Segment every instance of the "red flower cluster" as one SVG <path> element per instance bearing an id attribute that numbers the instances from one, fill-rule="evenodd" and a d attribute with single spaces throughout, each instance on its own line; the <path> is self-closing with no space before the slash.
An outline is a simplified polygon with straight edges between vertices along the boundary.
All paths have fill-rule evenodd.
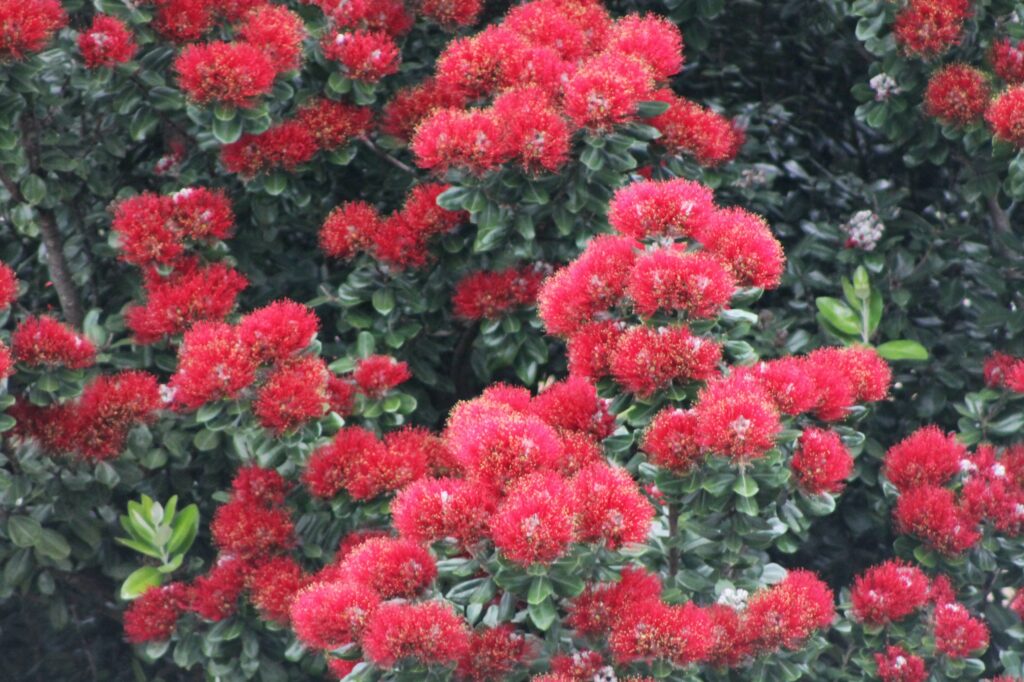
<path id="1" fill-rule="evenodd" d="M 910 55 L 926 59 L 932 59 L 939 56 L 961 41 L 964 23 L 972 15 L 970 0 L 912 0 L 897 14 L 893 27 L 893 31 L 898 44 Z"/>
<path id="2" fill-rule="evenodd" d="M 302 57 L 302 44 L 307 32 L 301 17 L 281 5 L 259 4 L 246 14 L 237 34 L 240 40 L 259 48 L 266 54 L 276 72 L 281 73 L 295 70 L 300 66 Z"/>
<path id="3" fill-rule="evenodd" d="M 343 260 L 351 259 L 361 252 L 370 253 L 379 262 L 393 268 L 423 267 L 428 260 L 427 246 L 431 238 L 450 231 L 467 218 L 463 211 L 449 211 L 439 207 L 435 200 L 449 186 L 433 183 L 428 183 L 415 186 L 407 196 L 402 210 L 394 212 L 384 219 L 372 205 L 359 201 L 349 201 L 335 208 L 326 218 L 319 235 L 321 248 L 328 256 Z"/>
<path id="4" fill-rule="evenodd" d="M 229 172 L 238 174 L 244 179 L 250 179 L 260 174 L 275 170 L 291 171 L 312 159 L 318 151 L 335 149 L 344 145 L 353 138 L 366 132 L 369 127 L 372 114 L 369 109 L 323 98 L 316 98 L 301 106 L 294 117 L 257 134 L 245 133 L 237 141 L 224 146 L 221 151 L 221 162 Z"/>
<path id="5" fill-rule="evenodd" d="M 1014 85 L 1024 82 L 1024 52 L 1019 44 L 1015 44 L 1008 38 L 1002 38 L 994 41 L 989 53 L 989 60 L 997 76 L 1009 84 Z"/>
<path id="6" fill-rule="evenodd" d="M 669 90 L 660 90 L 654 94 L 653 99 L 667 103 L 669 109 L 647 121 L 661 132 L 662 136 L 656 140 L 655 144 L 674 154 L 690 154 L 700 165 L 712 167 L 720 165 L 735 158 L 745 142 L 745 132 L 737 123 L 713 111 L 687 99 L 677 96 Z"/>
<path id="7" fill-rule="evenodd" d="M 350 32 L 341 32 L 335 31 L 327 34 L 321 43 L 325 58 L 339 62 L 343 67 L 343 72 L 349 79 L 372 83 L 397 72 L 401 59 L 401 54 L 393 38 L 384 31 L 374 31 L 359 30 Z"/>
<path id="8" fill-rule="evenodd" d="M 853 470 L 853 459 L 837 434 L 831 431 L 808 427 L 802 434 L 791 461 L 791 467 L 797 479 L 799 486 L 810 494 L 837 493 L 843 489 L 845 480 Z"/>
<path id="9" fill-rule="evenodd" d="M 185 609 L 189 599 L 187 587 L 180 583 L 174 583 L 161 587 L 150 587 L 133 603 L 123 616 L 125 635 L 130 643 L 139 644 L 154 641 L 164 641 L 169 639 L 173 633 L 178 619 Z"/>
<path id="10" fill-rule="evenodd" d="M 0 261 L 0 311 L 7 310 L 18 297 L 18 281 L 15 272 L 11 267 Z"/>
<path id="11" fill-rule="evenodd" d="M 371 432 L 360 427 L 346 427 L 337 433 L 331 443 L 316 450 L 309 461 L 304 476 L 305 483 L 314 496 L 330 499 L 345 489 L 355 500 L 368 500 L 385 493 L 392 492 L 424 476 L 428 469 L 428 449 L 421 447 L 409 447 L 403 440 L 382 442 Z"/>
<path id="12" fill-rule="evenodd" d="M 988 106 L 991 93 L 985 74 L 979 70 L 962 64 L 952 64 L 934 73 L 930 79 L 924 97 L 926 112 L 947 125 L 966 126 L 981 120 Z"/>
<path id="13" fill-rule="evenodd" d="M 872 625 L 881 625 L 902 620 L 929 604 L 931 600 L 930 582 L 927 576 L 915 566 L 896 560 L 891 560 L 870 568 L 856 579 L 851 592 L 851 598 L 854 616 L 859 620 Z"/>
<path id="14" fill-rule="evenodd" d="M 122 21 L 114 17 L 105 15 L 96 15 L 89 29 L 81 34 L 78 39 L 78 45 L 87 68 L 108 67 L 129 61 L 133 58 L 137 50 L 133 34 Z"/>
<path id="15" fill-rule="evenodd" d="M 492 272 L 482 271 L 473 273 L 462 278 L 456 285 L 452 298 L 453 310 L 456 316 L 466 320 L 499 319 L 516 308 L 534 306 L 543 279 L 550 273 L 550 267 L 541 263 L 494 271 Z"/>
<path id="16" fill-rule="evenodd" d="M 251 108 L 258 98 L 270 92 L 278 72 L 270 55 L 259 47 L 247 42 L 233 42 L 215 41 L 209 43 L 188 45 L 175 59 L 174 68 L 178 75 L 178 83 L 192 101 L 201 105 L 217 104 L 239 108 Z"/>
<path id="17" fill-rule="evenodd" d="M 358 360 L 352 374 L 352 378 L 364 394 L 371 399 L 377 399 L 382 397 L 390 390 L 403 383 L 412 377 L 407 363 L 399 361 L 392 357 L 384 355 L 372 355 Z"/>
<path id="18" fill-rule="evenodd" d="M 18 61 L 44 48 L 56 32 L 67 24 L 67 16 L 58 0 L 0 0 L 0 63 Z"/>
<path id="19" fill-rule="evenodd" d="M 938 651 L 951 658 L 965 658 L 985 649 L 989 642 L 989 631 L 984 622 L 972 616 L 963 605 L 956 603 L 947 603 L 936 606 L 934 617 L 935 646 Z"/>
<path id="20" fill-rule="evenodd" d="M 1018 147 L 1024 146 L 1024 86 L 1011 86 L 993 100 L 985 114 L 986 119 L 995 137 Z"/>
<path id="21" fill-rule="evenodd" d="M 415 604 L 399 603 L 384 603 L 368 617 L 362 640 L 362 647 L 367 657 L 378 666 L 388 668 L 403 660 L 415 660 L 425 664 L 445 665 L 459 662 L 469 652 L 470 636 L 466 622 L 444 603 L 429 601 Z"/>
<path id="22" fill-rule="evenodd" d="M 920 657 L 911 654 L 901 647 L 897 646 L 888 646 L 885 651 L 874 654 L 878 676 L 885 682 L 925 682 L 928 678 L 928 674 L 924 660 Z"/>
<path id="23" fill-rule="evenodd" d="M 48 316 L 27 317 L 20 323 L 11 336 L 11 345 L 13 354 L 16 360 L 30 366 L 53 367 L 66 367 L 72 369 L 78 369 L 91 366 L 95 361 L 96 349 L 90 341 L 67 326 Z"/>
<path id="24" fill-rule="evenodd" d="M 996 388 L 1004 388 L 1017 393 L 1024 393 L 1024 358 L 1019 358 L 1000 352 L 996 352 L 985 361 L 984 368 L 985 381 L 988 386 Z"/>

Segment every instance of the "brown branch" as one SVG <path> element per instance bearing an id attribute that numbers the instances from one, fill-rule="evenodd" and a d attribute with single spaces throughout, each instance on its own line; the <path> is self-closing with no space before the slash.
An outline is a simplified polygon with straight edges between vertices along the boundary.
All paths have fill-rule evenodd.
<path id="1" fill-rule="evenodd" d="M 678 545 L 676 544 L 678 540 L 678 520 L 681 513 L 680 506 L 676 503 L 669 503 L 669 516 L 668 520 L 669 528 L 669 541 L 672 543 L 669 549 L 669 564 L 668 569 L 669 573 L 669 577 L 674 579 L 678 572 L 679 568 L 680 554 Z"/>
<path id="2" fill-rule="evenodd" d="M 416 170 L 388 153 L 371 140 L 365 135 L 361 135 L 357 138 L 373 152 L 392 165 L 411 175 L 415 176 L 419 175 Z"/>
<path id="3" fill-rule="evenodd" d="M 995 195 L 986 196 L 986 202 L 993 225 L 997 231 L 1007 233 L 1011 232 L 1011 226 L 1008 214 L 1000 205 Z"/>

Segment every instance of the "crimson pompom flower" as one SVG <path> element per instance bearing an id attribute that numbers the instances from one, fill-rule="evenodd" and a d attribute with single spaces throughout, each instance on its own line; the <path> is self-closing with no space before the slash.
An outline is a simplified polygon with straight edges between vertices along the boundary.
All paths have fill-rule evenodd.
<path id="1" fill-rule="evenodd" d="M 156 10 L 152 26 L 162 38 L 180 44 L 194 42 L 213 29 L 216 22 L 215 6 L 206 0 L 160 0 L 155 3 Z"/>
<path id="2" fill-rule="evenodd" d="M 391 506 L 393 525 L 401 536 L 417 542 L 427 544 L 452 538 L 463 547 L 469 547 L 485 537 L 489 519 L 495 508 L 495 499 L 485 487 L 473 482 L 455 478 L 421 478 L 401 490 L 396 496 Z"/>
<path id="3" fill-rule="evenodd" d="M 432 583 L 437 574 L 436 564 L 430 553 L 419 544 L 410 540 L 399 538 L 371 538 L 349 552 L 339 566 L 340 575 L 345 576 L 347 580 L 368 586 L 377 592 L 382 599 L 403 598 L 409 599 L 418 595 Z"/>
<path id="4" fill-rule="evenodd" d="M 622 323 L 610 320 L 605 321 L 585 324 L 569 336 L 567 343 L 568 362 L 570 374 L 583 376 L 593 381 L 598 380 L 611 374 L 611 356 L 625 328 Z"/>
<path id="5" fill-rule="evenodd" d="M 297 637 L 304 643 L 316 649 L 332 650 L 358 640 L 362 635 L 368 619 L 380 604 L 380 598 L 369 586 L 348 582 L 329 582 L 313 584 L 303 589 L 294 597 L 290 606 L 290 620 Z"/>
<path id="6" fill-rule="evenodd" d="M 370 398 L 380 398 L 388 391 L 403 383 L 412 377 L 407 363 L 399 361 L 390 356 L 382 355 L 372 355 L 358 360 L 352 373 L 352 377 L 361 390 Z"/>
<path id="7" fill-rule="evenodd" d="M 347 427 L 338 431 L 331 443 L 316 450 L 309 460 L 303 479 L 312 494 L 318 497 L 329 498 L 338 494 L 348 483 L 356 466 L 368 461 L 380 460 L 386 457 L 386 449 L 373 433 L 360 427 Z"/>
<path id="8" fill-rule="evenodd" d="M 208 573 L 195 579 L 191 586 L 188 609 L 208 621 L 219 622 L 231 616 L 237 611 L 239 598 L 244 590 L 247 578 L 253 567 L 246 561 L 237 557 L 226 557 L 222 556 Z"/>
<path id="9" fill-rule="evenodd" d="M 603 235 L 591 240 L 580 256 L 567 266 L 557 271 L 546 280 L 538 297 L 539 314 L 550 334 L 569 336 L 600 314 L 619 303 L 626 289 L 629 275 L 637 256 L 636 249 L 641 245 L 632 238 L 608 235 Z"/>
<path id="10" fill-rule="evenodd" d="M 216 41 L 203 44 L 194 44 L 186 46 L 174 61 L 174 69 L 178 74 L 179 85 L 193 102 L 203 105 L 218 104 L 242 108 L 248 108 L 254 105 L 257 98 L 268 93 L 271 89 L 277 72 L 271 58 L 260 48 L 244 42 L 230 42 Z"/>
<path id="11" fill-rule="evenodd" d="M 735 158 L 745 142 L 745 131 L 735 122 L 712 110 L 663 90 L 658 92 L 653 99 L 666 102 L 669 109 L 646 121 L 663 135 L 654 142 L 673 154 L 691 154 L 699 165 L 710 167 L 718 166 Z"/>
<path id="12" fill-rule="evenodd" d="M 897 560 L 891 560 L 872 567 L 856 578 L 851 593 L 854 617 L 863 622 L 875 625 L 880 625 L 901 620 L 928 604 L 931 596 L 928 577 L 917 567 Z"/>
<path id="13" fill-rule="evenodd" d="M 146 300 L 144 305 L 132 305 L 125 312 L 125 324 L 133 332 L 135 342 L 139 344 L 152 344 L 170 335 L 181 334 L 199 321 L 222 321 L 234 308 L 239 293 L 247 287 L 248 281 L 244 276 L 226 264 L 218 263 L 200 266 L 197 260 L 190 259 L 183 261 L 168 277 L 162 277 L 154 270 L 146 272 L 145 284 Z"/>
<path id="14" fill-rule="evenodd" d="M 7 309 L 16 299 L 18 295 L 18 281 L 14 270 L 5 263 L 0 262 L 0 311 Z"/>
<path id="15" fill-rule="evenodd" d="M 451 413 L 446 434 L 446 440 L 455 458 L 465 469 L 469 478 L 479 481 L 495 489 L 503 490 L 520 478 L 537 470 L 555 468 L 561 456 L 561 443 L 556 430 L 537 417 L 513 412 L 497 403 L 490 403 L 488 407 L 486 401 L 473 401 L 456 406 Z M 483 412 L 473 409 L 480 406 L 487 407 Z"/>
<path id="16" fill-rule="evenodd" d="M 845 480 L 853 470 L 853 459 L 838 434 L 832 431 L 808 427 L 801 435 L 791 461 L 791 467 L 801 488 L 811 494 L 838 493 L 843 489 Z"/>
<path id="17" fill-rule="evenodd" d="M 556 172 L 565 164 L 568 158 L 570 143 L 570 131 L 563 118 L 554 108 L 548 96 L 535 87 L 511 91 L 500 95 L 495 101 L 492 108 L 494 118 L 504 131 L 503 147 L 505 152 L 529 173 Z"/>
<path id="18" fill-rule="evenodd" d="M 471 25 L 475 23 L 482 8 L 482 0 L 422 0 L 419 5 L 419 14 L 447 28 L 452 28 Z"/>
<path id="19" fill-rule="evenodd" d="M 80 398 L 65 413 L 64 428 L 76 452 L 86 459 L 96 461 L 112 458 L 124 451 L 129 431 L 135 425 L 152 421 L 155 413 L 162 405 L 159 387 L 156 378 L 151 374 L 140 371 L 123 371 L 116 374 L 98 376 L 86 385 Z"/>
<path id="20" fill-rule="evenodd" d="M 985 112 L 991 94 L 985 74 L 975 68 L 961 64 L 951 64 L 934 73 L 930 79 L 924 97 L 926 112 L 946 124 L 957 126 L 965 126 L 980 120 Z"/>
<path id="21" fill-rule="evenodd" d="M 692 410 L 684 410 L 669 407 L 662 410 L 652 419 L 643 437 L 641 448 L 647 455 L 650 462 L 682 475 L 690 472 L 703 457 L 697 430 L 697 416 Z"/>
<path id="22" fill-rule="evenodd" d="M 608 646 L 616 661 L 623 663 L 640 660 L 666 660 L 682 666 L 705 659 L 712 644 L 709 618 L 705 612 L 692 603 L 670 606 L 656 600 L 630 602 L 623 605 L 609 636 Z"/>
<path id="23" fill-rule="evenodd" d="M 713 453 L 740 461 L 747 461 L 764 456 L 774 445 L 774 439 L 781 429 L 779 415 L 771 401 L 756 383 L 740 376 L 735 379 L 729 378 L 708 386 L 700 394 L 694 409 L 697 427 L 702 446 Z"/>
<path id="24" fill-rule="evenodd" d="M 42 50 L 52 38 L 55 33 L 67 24 L 67 17 L 59 0 L 1 0 L 0 5 L 0 63 L 21 60 L 30 54 Z"/>
<path id="25" fill-rule="evenodd" d="M 505 131 L 490 110 L 476 110 L 440 109 L 421 122 L 416 130 L 410 145 L 418 166 L 442 174 L 452 168 L 464 168 L 474 173 L 482 174 L 499 166 L 509 159 L 511 155 L 505 142 Z"/>
<path id="26" fill-rule="evenodd" d="M 550 269 L 540 264 L 535 264 L 492 272 L 475 272 L 461 279 L 456 285 L 452 299 L 454 315 L 466 320 L 499 319 L 515 308 L 533 305 L 544 277 Z"/>
<path id="27" fill-rule="evenodd" d="M 1024 619 L 1024 590 L 1018 588 L 1016 595 L 1011 601 L 1009 605 L 1010 610 L 1014 612 L 1019 618 Z"/>
<path id="28" fill-rule="evenodd" d="M 964 658 L 985 649 L 989 642 L 989 631 L 984 622 L 972 616 L 963 605 L 954 602 L 937 606 L 934 615 L 934 629 L 936 650 L 952 658 Z"/>
<path id="29" fill-rule="evenodd" d="M 858 402 L 874 402 L 884 399 L 888 394 L 892 379 L 892 371 L 888 364 L 875 349 L 865 346 L 856 345 L 847 348 L 827 349 L 820 349 L 811 354 L 812 359 L 817 358 L 824 362 L 829 362 L 834 356 L 839 366 L 843 369 L 854 388 L 855 398 Z"/>
<path id="30" fill-rule="evenodd" d="M 461 99 L 461 103 L 453 105 L 459 106 L 466 101 L 488 97 L 498 90 L 508 80 L 507 72 L 529 46 L 522 37 L 504 26 L 489 26 L 475 35 L 451 41 L 437 58 L 435 69 L 437 88 Z"/>
<path id="31" fill-rule="evenodd" d="M 276 470 L 263 468 L 253 465 L 238 468 L 232 482 L 232 488 L 234 499 L 248 505 L 261 505 L 270 508 L 283 506 L 290 485 Z"/>
<path id="32" fill-rule="evenodd" d="M 643 62 L 626 55 L 609 52 L 585 61 L 563 87 L 563 109 L 577 127 L 598 130 L 605 130 L 628 121 L 635 117 L 638 103 L 650 97 L 652 90 L 652 77 Z"/>
<path id="33" fill-rule="evenodd" d="M 575 62 L 587 56 L 590 50 L 586 36 L 581 25 L 556 5 L 551 3 L 527 2 L 509 9 L 501 26 L 523 38 L 529 45 L 554 48 L 563 59 Z"/>
<path id="34" fill-rule="evenodd" d="M 607 402 L 598 395 L 596 388 L 588 379 L 580 376 L 571 376 L 564 380 L 550 385 L 530 402 L 529 409 L 547 423 L 561 429 L 586 432 L 598 440 L 603 440 L 615 430 L 615 417 L 608 412 Z"/>
<path id="35" fill-rule="evenodd" d="M 884 682 L 925 682 L 928 678 L 928 673 L 924 661 L 921 657 L 911 654 L 901 647 L 897 646 L 888 646 L 884 652 L 875 653 L 874 658 L 876 663 L 878 676 Z"/>
<path id="36" fill-rule="evenodd" d="M 984 361 L 983 372 L 986 385 L 992 387 L 1000 387 L 1005 385 L 1005 381 L 1008 374 L 1015 364 L 1022 360 L 1002 352 L 995 352 Z"/>
<path id="37" fill-rule="evenodd" d="M 368 659 L 382 667 L 388 668 L 403 660 L 414 660 L 427 665 L 445 665 L 457 662 L 465 655 L 469 647 L 469 632 L 466 622 L 461 618 L 445 603 L 433 601 L 414 604 L 404 603 L 384 603 L 369 616 L 362 639 L 362 648 Z"/>
<path id="38" fill-rule="evenodd" d="M 289 171 L 313 158 L 318 149 L 317 140 L 308 127 L 298 120 L 290 120 L 270 128 L 263 133 L 255 134 L 244 133 L 236 142 L 224 146 L 221 150 L 221 160 L 226 170 L 238 174 L 244 179 L 250 179 L 261 173 L 280 168 Z"/>
<path id="39" fill-rule="evenodd" d="M 343 145 L 352 138 L 368 131 L 374 114 L 370 108 L 357 106 L 324 98 L 314 98 L 301 106 L 296 114 L 296 119 L 307 128 L 322 149 L 334 149 Z"/>
<path id="40" fill-rule="evenodd" d="M 298 68 L 301 62 L 302 52 L 302 43 L 306 35 L 305 25 L 298 15 L 282 6 L 266 4 L 257 6 L 248 13 L 238 31 L 238 37 L 262 50 L 269 58 L 274 68 L 278 73 L 290 71 Z"/>
<path id="41" fill-rule="evenodd" d="M 624 610 L 631 604 L 659 603 L 662 587 L 660 578 L 655 574 L 648 573 L 643 569 L 627 566 L 622 569 L 619 581 L 612 583 L 589 584 L 584 591 L 569 604 L 566 625 L 574 629 L 579 635 L 600 637 L 606 635 L 623 614 Z"/>
<path id="42" fill-rule="evenodd" d="M 417 85 L 400 89 L 384 107 L 380 124 L 381 130 L 387 134 L 405 141 L 410 140 L 420 122 L 439 109 L 463 107 L 467 99 L 459 92 L 452 89 L 440 87 L 434 79 L 429 79 Z"/>
<path id="43" fill-rule="evenodd" d="M 319 330 L 319 321 L 315 313 L 303 304 L 286 299 L 282 299 L 254 311 L 242 317 L 238 325 L 241 341 L 248 347 L 255 358 L 261 362 L 280 362 L 288 359 L 305 349 L 313 340 Z"/>
<path id="44" fill-rule="evenodd" d="M 926 426 L 916 431 L 889 449 L 885 457 L 885 475 L 902 493 L 923 485 L 942 486 L 960 471 L 960 462 L 967 457 L 966 447 L 958 442 L 954 433 L 945 434 L 937 426 Z"/>
<path id="45" fill-rule="evenodd" d="M 392 37 L 385 32 L 359 30 L 354 32 L 331 32 L 324 38 L 322 45 L 325 57 L 330 60 L 340 62 L 344 68 L 345 75 L 354 80 L 374 83 L 386 76 L 397 72 L 401 59 L 401 55 Z"/>
<path id="46" fill-rule="evenodd" d="M 552 472 L 539 472 L 523 478 L 513 486 L 491 519 L 491 534 L 496 546 L 506 558 L 522 566 L 530 566 L 536 564 L 548 564 L 562 556 L 576 539 L 574 499 L 571 488 L 561 476 Z"/>
<path id="47" fill-rule="evenodd" d="M 353 29 L 363 29 L 381 31 L 392 36 L 398 36 L 407 32 L 412 28 L 414 19 L 407 11 L 403 0 L 347 0 L 341 4 L 333 3 L 328 0 L 319 0 L 317 4 L 340 26 Z"/>
<path id="48" fill-rule="evenodd" d="M 647 251 L 638 258 L 631 273 L 627 292 L 640 316 L 650 317 L 660 310 L 670 312 L 681 312 L 694 319 L 712 318 L 727 305 L 736 288 L 735 279 L 717 258 L 702 252 L 688 253 L 673 246 Z"/>
<path id="49" fill-rule="evenodd" d="M 114 17 L 105 15 L 96 15 L 89 29 L 78 36 L 78 45 L 87 68 L 108 67 L 129 61 L 133 58 L 137 50 L 133 34 L 122 21 Z"/>
<path id="50" fill-rule="evenodd" d="M 785 258 L 782 247 L 763 218 L 739 207 L 718 210 L 708 222 L 706 229 L 697 235 L 698 240 L 734 274 L 740 284 L 768 289 L 776 288 L 780 282 L 785 263 Z"/>
<path id="51" fill-rule="evenodd" d="M 31 366 L 57 367 L 61 366 L 73 369 L 79 369 L 91 366 L 95 362 L 96 348 L 87 338 L 49 316 L 30 316 L 20 323 L 11 336 L 11 349 L 16 360 Z"/>
<path id="52" fill-rule="evenodd" d="M 995 136 L 999 139 L 1019 147 L 1024 146 L 1024 86 L 1012 86 L 997 96 L 984 115 Z"/>
<path id="53" fill-rule="evenodd" d="M 748 638 L 755 653 L 768 653 L 782 648 L 796 650 L 817 630 L 829 627 L 834 617 L 834 594 L 814 573 L 804 570 L 794 570 L 779 584 L 759 591 L 750 597 L 744 615 L 744 625 Z"/>
<path id="54" fill-rule="evenodd" d="M 305 586 L 307 579 L 300 565 L 293 558 L 281 556 L 273 558 L 254 569 L 248 580 L 250 599 L 259 610 L 262 617 L 267 620 L 286 625 L 290 618 L 290 607 L 298 592 Z"/>
<path id="55" fill-rule="evenodd" d="M 462 467 L 456 460 L 443 438 L 423 427 L 407 426 L 387 433 L 384 438 L 385 447 L 399 458 L 404 460 L 415 459 L 425 462 L 430 474 L 436 476 L 448 476 L 462 473 Z"/>
<path id="56" fill-rule="evenodd" d="M 283 363 L 270 373 L 261 387 L 253 404 L 253 412 L 262 426 L 279 434 L 286 433 L 322 416 L 329 405 L 328 386 L 329 373 L 323 360 L 318 357 L 302 357 Z"/>
<path id="57" fill-rule="evenodd" d="M 0 340 L 0 380 L 7 378 L 14 372 L 14 358 L 9 348 Z"/>
<path id="58" fill-rule="evenodd" d="M 535 681 L 539 679 L 549 682 L 572 682 L 593 680 L 607 666 L 602 655 L 595 651 L 584 650 L 575 652 L 571 655 L 552 656 L 550 662 L 552 673 L 545 676 L 531 678 Z"/>
<path id="59" fill-rule="evenodd" d="M 468 650 L 460 658 L 457 669 L 458 679 L 468 682 L 486 682 L 504 678 L 521 664 L 530 652 L 528 641 L 509 624 L 504 624 L 494 627 L 475 630 L 470 637 Z"/>
<path id="60" fill-rule="evenodd" d="M 608 36 L 607 51 L 634 57 L 646 64 L 656 79 L 663 81 L 680 72 L 684 63 L 683 50 L 683 38 L 677 26 L 667 19 L 654 15 L 628 15 L 615 22 Z"/>
<path id="61" fill-rule="evenodd" d="M 251 558 L 290 548 L 295 543 L 293 523 L 287 510 L 282 508 L 269 508 L 242 500 L 233 500 L 218 508 L 210 525 L 210 529 L 214 542 L 221 550 L 243 558 Z"/>
<path id="62" fill-rule="evenodd" d="M 176 402 L 189 409 L 196 409 L 206 403 L 217 400 L 234 398 L 254 381 L 256 365 L 247 347 L 242 343 L 236 328 L 221 322 L 199 322 L 186 332 L 179 348 L 178 367 L 169 384 Z"/>
<path id="63" fill-rule="evenodd" d="M 707 658 L 708 663 L 716 667 L 735 667 L 739 665 L 751 655 L 750 644 L 744 636 L 741 612 L 729 605 L 723 604 L 712 604 L 704 609 L 710 621 L 712 643 Z"/>
<path id="64" fill-rule="evenodd" d="M 630 543 L 641 543 L 646 540 L 654 514 L 654 509 L 626 470 L 602 462 L 589 465 L 578 472 L 570 481 L 574 509 L 577 515 L 577 542 L 600 543 L 613 550 Z"/>
<path id="65" fill-rule="evenodd" d="M 1024 81 L 1024 51 L 1019 44 L 1015 44 L 1008 38 L 1002 38 L 994 41 L 988 55 L 989 60 L 998 77 L 1010 84 L 1018 84 Z"/>
<path id="66" fill-rule="evenodd" d="M 180 583 L 172 583 L 165 586 L 151 586 L 137 599 L 133 602 L 123 615 L 123 625 L 126 638 L 133 644 L 140 644 L 148 642 L 159 642 L 169 640 L 174 631 L 177 620 L 182 613 L 188 598 L 186 585 Z"/>
<path id="67" fill-rule="evenodd" d="M 857 399 L 857 387 L 854 383 L 853 374 L 846 369 L 843 351 L 837 348 L 822 348 L 814 351 L 803 358 L 803 368 L 814 382 L 817 398 L 813 412 L 815 417 L 824 421 L 837 421 L 845 418 Z"/>
<path id="68" fill-rule="evenodd" d="M 114 207 L 112 229 L 117 233 L 119 241 L 119 258 L 129 263 L 142 266 L 154 263 L 168 263 L 179 257 L 184 251 L 184 247 L 170 215 L 170 206 L 165 197 L 146 192 L 120 201 Z"/>
<path id="69" fill-rule="evenodd" d="M 819 399 L 818 389 L 812 373 L 808 372 L 807 364 L 802 358 L 788 357 L 759 363 L 751 369 L 752 374 L 766 391 L 778 410 L 783 414 L 796 415 L 804 413 L 815 407 Z"/>
<path id="70" fill-rule="evenodd" d="M 428 453 L 424 448 L 408 447 L 408 440 L 386 442 L 382 455 L 360 459 L 353 459 L 348 465 L 346 489 L 351 497 L 356 500 L 369 500 L 383 494 L 398 490 L 426 475 L 429 466 Z"/>
<path id="71" fill-rule="evenodd" d="M 201 187 L 186 187 L 166 197 L 167 211 L 172 227 L 186 240 L 223 239 L 230 235 L 235 223 L 235 218 L 230 201 L 223 190 L 212 190 Z"/>
<path id="72" fill-rule="evenodd" d="M 370 245 L 373 237 L 381 228 L 383 220 L 377 210 L 368 203 L 361 201 L 344 202 L 330 212 L 322 226 L 319 235 L 319 243 L 321 248 L 328 256 L 344 260 L 349 259 Z"/>
<path id="73" fill-rule="evenodd" d="M 702 233 L 715 210 L 712 191 L 701 184 L 683 179 L 675 179 L 667 181 L 646 181 L 632 183 L 616 191 L 608 207 L 608 220 L 612 227 L 621 234 L 637 239 L 686 238 Z"/>
<path id="74" fill-rule="evenodd" d="M 676 381 L 704 380 L 712 377 L 721 358 L 722 349 L 719 344 L 707 338 L 692 334 L 686 326 L 675 325 L 656 328 L 641 326 L 635 327 L 622 334 L 615 347 L 611 361 L 611 374 L 624 390 L 642 397 L 646 397 Z"/>
<path id="75" fill-rule="evenodd" d="M 976 543 L 980 538 L 976 525 L 965 511 L 959 508 L 956 504 L 954 493 L 949 490 L 931 485 L 922 485 L 902 492 L 893 513 L 899 533 L 915 535 L 945 555 L 958 555 Z"/>
<path id="76" fill-rule="evenodd" d="M 971 13 L 970 0 L 911 0 L 907 6 L 898 13 L 893 24 L 893 31 L 897 43 L 910 55 L 930 60 L 940 55 L 961 41 L 964 23 Z"/>

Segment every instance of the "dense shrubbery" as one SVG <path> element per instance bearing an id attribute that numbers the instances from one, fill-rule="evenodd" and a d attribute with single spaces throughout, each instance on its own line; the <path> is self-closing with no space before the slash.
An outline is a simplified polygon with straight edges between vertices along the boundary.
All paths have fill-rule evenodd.
<path id="1" fill-rule="evenodd" d="M 349 680 L 1024 679 L 1024 542 L 1024 326 L 1020 232 L 1014 212 L 1023 190 L 1022 12 L 1009 0 L 613 1 L 356 0 L 271 4 L 256 0 L 133 3 L 0 0 L 0 458 L 0 625 L 11 678 Z"/>

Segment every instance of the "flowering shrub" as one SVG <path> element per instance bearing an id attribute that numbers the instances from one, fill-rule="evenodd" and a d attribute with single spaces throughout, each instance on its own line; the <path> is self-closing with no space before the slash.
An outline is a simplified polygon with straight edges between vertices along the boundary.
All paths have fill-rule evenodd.
<path id="1" fill-rule="evenodd" d="M 788 0 L 777 7 L 709 0 L 535 0 L 505 4 L 460 0 L 297 2 L 166 0 L 136 4 L 0 0 L 0 484 L 0 622 L 9 678 L 351 680 L 1024 679 L 1020 539 L 1024 509 L 1020 249 L 1012 222 L 1019 192 L 1020 11 L 1010 2 Z"/>

